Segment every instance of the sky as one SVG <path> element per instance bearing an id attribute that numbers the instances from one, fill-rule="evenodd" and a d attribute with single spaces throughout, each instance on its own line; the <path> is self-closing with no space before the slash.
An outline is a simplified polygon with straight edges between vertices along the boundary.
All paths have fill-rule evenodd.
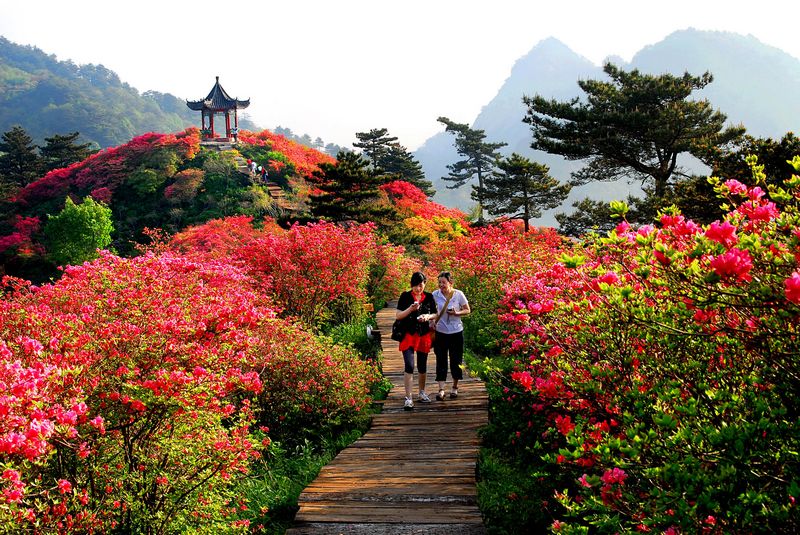
<path id="1" fill-rule="evenodd" d="M 494 97 L 518 60 L 544 38 L 554 37 L 599 66 L 607 56 L 619 56 L 628 62 L 639 49 L 656 43 L 674 31 L 690 28 L 749 34 L 800 59 L 800 3 L 784 0 L 739 1 L 675 0 L 660 3 L 646 0 L 555 0 L 543 1 L 483 0 L 339 0 L 217 0 L 136 0 L 0 0 L 0 34 L 16 44 L 33 45 L 61 60 L 104 65 L 141 92 L 153 90 L 192 100 L 205 98 L 217 77 L 231 96 L 252 101 L 246 112 L 257 125 L 270 129 L 281 126 L 343 146 L 352 146 L 356 133 L 384 127 L 411 151 L 444 127 L 435 120 L 443 115 L 457 122 L 472 123 L 484 105 Z"/>

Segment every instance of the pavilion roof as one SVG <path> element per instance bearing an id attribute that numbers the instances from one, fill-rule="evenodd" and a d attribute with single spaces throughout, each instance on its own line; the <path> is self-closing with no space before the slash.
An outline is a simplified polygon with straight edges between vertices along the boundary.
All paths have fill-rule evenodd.
<path id="1" fill-rule="evenodd" d="M 191 110 L 199 111 L 204 109 L 211 110 L 243 109 L 248 107 L 250 103 L 250 99 L 244 100 L 240 100 L 230 97 L 226 91 L 222 87 L 219 82 L 219 76 L 216 76 L 216 82 L 205 99 L 196 101 L 186 101 L 187 105 Z"/>

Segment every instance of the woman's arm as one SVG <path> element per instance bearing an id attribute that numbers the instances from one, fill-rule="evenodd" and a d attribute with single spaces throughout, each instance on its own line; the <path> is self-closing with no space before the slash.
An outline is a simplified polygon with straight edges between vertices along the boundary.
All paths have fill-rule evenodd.
<path id="1" fill-rule="evenodd" d="M 463 301 L 458 310 L 456 310 L 454 306 L 448 304 L 448 314 L 455 316 L 465 316 L 471 314 L 471 309 L 468 302 L 464 295 Z M 451 314 L 450 309 L 454 310 Z"/>
<path id="2" fill-rule="evenodd" d="M 399 320 L 407 318 L 411 314 L 419 309 L 420 305 L 410 298 L 410 293 L 403 292 L 400 297 L 398 301 L 398 309 L 396 315 L 396 319 Z"/>

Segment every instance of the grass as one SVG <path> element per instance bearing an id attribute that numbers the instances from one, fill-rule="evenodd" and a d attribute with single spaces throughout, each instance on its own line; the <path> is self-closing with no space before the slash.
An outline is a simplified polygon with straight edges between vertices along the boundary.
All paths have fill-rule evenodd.
<path id="1" fill-rule="evenodd" d="M 241 485 L 239 491 L 249 502 L 249 510 L 243 512 L 242 517 L 251 521 L 251 532 L 266 534 L 283 534 L 292 525 L 294 517 L 298 509 L 297 500 L 303 489 L 315 479 L 322 467 L 329 463 L 340 451 L 362 436 L 366 429 L 355 429 L 335 437 L 327 437 L 318 444 L 307 442 L 291 451 L 284 450 L 279 443 L 272 443 L 263 459 L 252 466 L 252 476 Z"/>

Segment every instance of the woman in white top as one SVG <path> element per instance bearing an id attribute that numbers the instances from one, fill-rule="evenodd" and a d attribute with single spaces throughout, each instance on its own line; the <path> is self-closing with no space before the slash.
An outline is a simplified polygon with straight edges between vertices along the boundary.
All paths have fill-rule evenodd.
<path id="1" fill-rule="evenodd" d="M 445 398 L 445 383 L 447 376 L 449 355 L 449 366 L 453 381 L 450 397 L 455 399 L 458 394 L 458 383 L 463 377 L 461 366 L 463 359 L 464 345 L 462 317 L 471 313 L 469 304 L 464 293 L 453 287 L 451 272 L 441 272 L 438 277 L 438 289 L 433 292 L 433 297 L 436 303 L 437 310 L 441 313 L 436 324 L 436 336 L 433 349 L 436 356 L 436 380 L 439 386 L 439 390 L 436 399 L 442 402 Z"/>

